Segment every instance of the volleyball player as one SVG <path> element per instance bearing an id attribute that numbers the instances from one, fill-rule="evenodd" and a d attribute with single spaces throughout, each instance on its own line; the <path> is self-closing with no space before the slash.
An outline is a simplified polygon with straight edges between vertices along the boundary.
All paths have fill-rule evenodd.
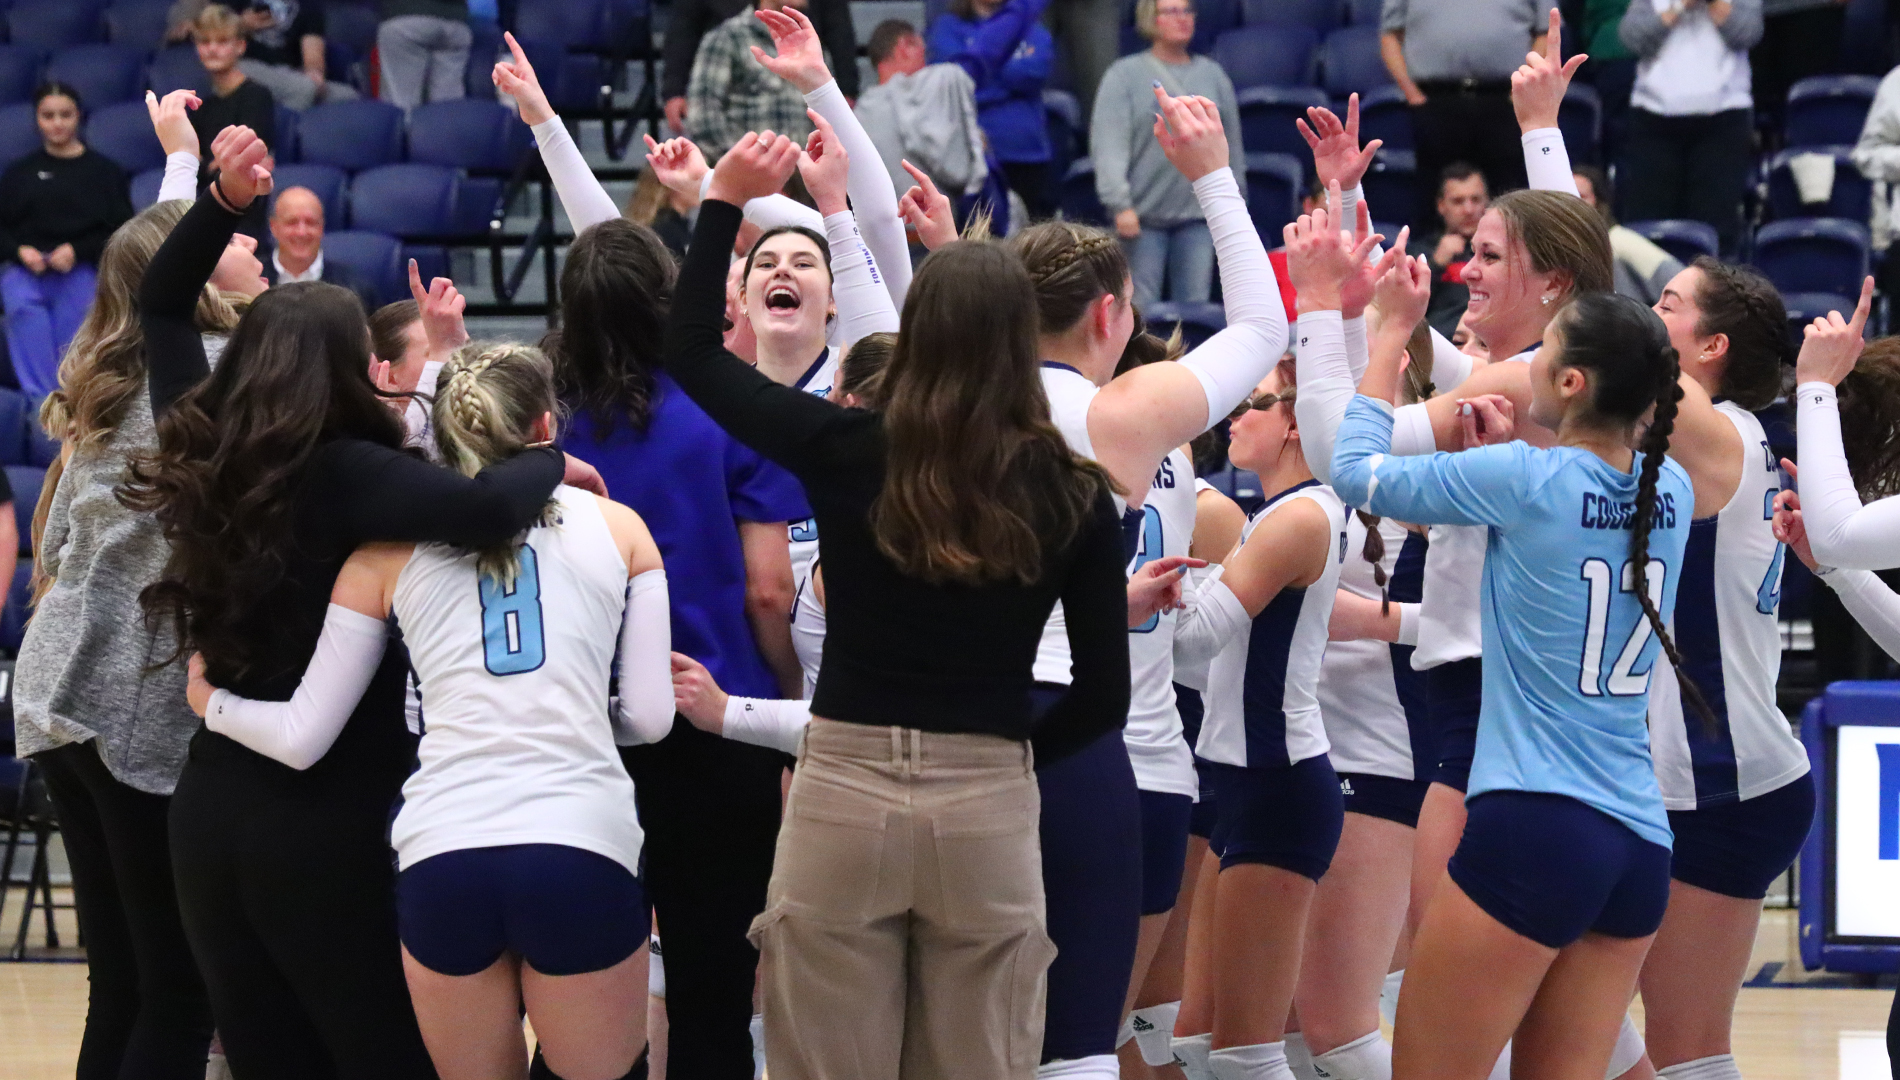
<path id="1" fill-rule="evenodd" d="M 1669 825 L 1650 759 L 1645 714 L 1657 643 L 1675 657 L 1665 625 L 1676 594 L 1694 494 L 1687 472 L 1664 458 L 1680 393 L 1674 351 L 1659 318 L 1626 298 L 1590 294 L 1571 301 L 1547 331 L 1532 367 L 1532 419 L 1556 433 L 1556 448 L 1542 451 L 1520 443 L 1428 458 L 1389 455 L 1398 358 L 1392 350 L 1374 351 L 1361 396 L 1351 404 L 1332 467 L 1343 497 L 1382 515 L 1486 527 L 1492 554 L 1484 562 L 1481 607 L 1487 665 L 1468 820 L 1444 886 L 1435 891 L 1415 941 L 1398 1014 L 1394 1071 L 1483 1077 L 1514 1033 L 1513 1071 L 1594 1080 L 1608 1067 L 1639 968 L 1668 901 Z M 1653 408 L 1639 454 L 1630 451 L 1637 423 Z"/>
<path id="2" fill-rule="evenodd" d="M 519 1076 L 529 1065 L 519 1019 L 523 1001 L 547 1063 L 563 1078 L 613 1080 L 629 1070 L 645 1040 L 647 905 L 637 880 L 642 832 L 630 809 L 634 792 L 614 745 L 658 741 L 672 725 L 666 677 L 669 631 L 666 579 L 653 538 L 632 510 L 575 488 L 560 488 L 534 528 L 505 542 L 472 549 L 444 545 L 378 544 L 357 549 L 339 573 L 316 652 L 289 702 L 253 701 L 209 686 L 195 660 L 192 703 L 211 729 L 298 770 L 315 764 L 337 738 L 382 661 L 394 616 L 425 698 L 424 733 L 391 832 L 398 863 L 397 910 L 405 972 L 430 1056 L 444 1078 Z M 556 400 L 551 367 L 537 349 L 501 345 L 465 348 L 444 368 L 432 425 L 442 459 L 466 477 L 552 438 Z M 616 665 L 618 703 L 612 718 L 600 712 Z"/>

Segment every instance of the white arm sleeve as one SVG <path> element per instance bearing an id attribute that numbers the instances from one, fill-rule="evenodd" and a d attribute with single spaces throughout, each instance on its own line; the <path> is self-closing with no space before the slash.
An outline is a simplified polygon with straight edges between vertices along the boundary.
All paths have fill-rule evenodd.
<path id="1" fill-rule="evenodd" d="M 1429 414 L 1424 403 L 1417 403 L 1393 409 L 1394 423 L 1391 445 L 1387 454 L 1395 456 L 1428 455 L 1437 452 L 1436 438 Z"/>
<path id="2" fill-rule="evenodd" d="M 1460 385 L 1470 376 L 1475 367 L 1473 358 L 1459 349 L 1435 329 L 1430 329 L 1433 349 L 1431 381 L 1440 391 L 1447 391 Z"/>
<path id="3" fill-rule="evenodd" d="M 619 643 L 618 702 L 613 724 L 616 744 L 631 746 L 658 742 L 670 732 L 675 714 L 670 665 L 671 648 L 669 596 L 664 568 L 643 572 L 630 580 Z"/>
<path id="4" fill-rule="evenodd" d="M 890 293 L 886 290 L 879 263 L 865 244 L 853 213 L 845 211 L 825 218 L 824 222 L 833 276 L 832 293 L 837 312 L 837 334 L 839 346 L 848 350 L 854 342 L 872 333 L 898 331 L 899 317 Z"/>
<path id="5" fill-rule="evenodd" d="M 824 217 L 817 210 L 781 194 L 774 195 L 748 201 L 742 209 L 744 219 L 763 231 L 790 226 L 807 228 L 820 235 L 825 235 Z M 714 174 L 710 169 L 700 180 L 700 194 L 703 201 L 710 187 Z"/>
<path id="6" fill-rule="evenodd" d="M 1420 603 L 1400 603 L 1400 626 L 1396 644 L 1414 646 L 1418 644 L 1420 612 Z"/>
<path id="7" fill-rule="evenodd" d="M 556 117 L 530 127 L 556 192 L 576 234 L 592 226 L 621 216 L 620 210 L 588 166 L 560 118 Z"/>
<path id="8" fill-rule="evenodd" d="M 324 626 L 301 682 L 289 702 L 254 701 L 221 689 L 213 693 L 205 718 L 207 727 L 258 753 L 301 771 L 319 762 L 338 737 L 379 666 L 388 640 L 385 621 L 332 603 L 328 608 Z"/>
<path id="9" fill-rule="evenodd" d="M 1330 483 L 1330 466 L 1337 433 L 1348 404 L 1355 395 L 1358 378 L 1362 377 L 1367 361 L 1361 358 L 1355 375 L 1345 338 L 1344 323 L 1338 310 L 1307 312 L 1299 315 L 1295 335 L 1297 358 L 1295 412 L 1308 467 L 1322 483 Z M 1364 338 L 1363 319 L 1359 319 L 1360 337 Z"/>
<path id="10" fill-rule="evenodd" d="M 177 200 L 195 201 L 200 162 L 197 156 L 185 151 L 178 151 L 167 155 L 163 177 L 156 202 Z"/>
<path id="11" fill-rule="evenodd" d="M 725 738 L 778 750 L 795 756 L 801 738 L 811 719 L 809 701 L 800 700 L 761 699 L 731 696 L 725 709 L 723 734 Z"/>
<path id="12" fill-rule="evenodd" d="M 1900 566 L 1900 495 L 1862 506 L 1844 455 L 1835 387 L 1822 382 L 1809 382 L 1797 387 L 1797 442 L 1800 469 L 1798 483 L 1805 526 L 1815 559 L 1823 565 L 1868 570 Z"/>
<path id="13" fill-rule="evenodd" d="M 1561 130 L 1557 128 L 1540 128 L 1522 134 L 1521 138 L 1529 188 L 1533 190 L 1546 190 L 1579 195 Z"/>
<path id="14" fill-rule="evenodd" d="M 1892 657 L 1900 658 L 1900 597 L 1871 571 L 1823 568 L 1819 575 L 1837 594 L 1848 611 L 1876 643 Z"/>
<path id="15" fill-rule="evenodd" d="M 1231 167 L 1222 167 L 1195 181 L 1193 186 L 1212 235 L 1223 288 L 1227 326 L 1179 361 L 1200 380 L 1209 403 L 1205 429 L 1222 420 L 1273 369 L 1286 349 L 1288 334 L 1285 312 L 1274 270 L 1250 217 Z"/>
<path id="16" fill-rule="evenodd" d="M 1245 630 L 1252 622 L 1243 605 L 1221 579 L 1222 567 L 1217 567 L 1200 585 L 1185 609 L 1177 617 L 1174 644 L 1176 665 L 1193 667 L 1207 664 L 1228 643 Z"/>
<path id="17" fill-rule="evenodd" d="M 808 106 L 832 125 L 850 161 L 847 188 L 864 243 L 881 269 L 894 311 L 902 305 L 911 277 L 910 255 L 904 225 L 898 214 L 896 189 L 876 146 L 834 80 L 804 96 Z"/>

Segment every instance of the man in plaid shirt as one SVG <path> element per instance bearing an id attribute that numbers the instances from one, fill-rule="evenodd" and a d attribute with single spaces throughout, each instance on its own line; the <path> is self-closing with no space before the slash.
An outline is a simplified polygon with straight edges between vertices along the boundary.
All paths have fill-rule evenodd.
<path id="1" fill-rule="evenodd" d="M 756 9 L 806 8 L 806 0 L 756 0 L 755 8 L 744 9 L 706 34 L 700 43 L 687 90 L 687 135 L 699 146 L 709 163 L 715 163 L 747 132 L 773 131 L 802 142 L 814 128 L 807 117 L 805 97 L 790 84 L 761 66 L 750 53 L 754 45 L 775 56 L 770 33 L 754 13 Z"/>

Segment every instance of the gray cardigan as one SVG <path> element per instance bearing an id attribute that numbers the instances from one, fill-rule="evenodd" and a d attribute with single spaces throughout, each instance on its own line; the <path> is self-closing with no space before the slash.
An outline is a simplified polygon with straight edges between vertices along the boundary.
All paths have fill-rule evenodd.
<path id="1" fill-rule="evenodd" d="M 1187 65 L 1164 64 L 1149 51 L 1122 57 L 1108 68 L 1097 90 L 1090 127 L 1090 146 L 1098 195 L 1111 216 L 1132 205 L 1145 226 L 1166 227 L 1204 218 L 1189 181 L 1169 162 L 1151 131 L 1158 108 L 1152 87 L 1158 79 L 1170 94 L 1206 96 L 1217 104 L 1230 149 L 1230 163 L 1243 193 L 1246 189 L 1246 167 L 1234 86 L 1223 69 L 1209 57 L 1195 55 Z"/>

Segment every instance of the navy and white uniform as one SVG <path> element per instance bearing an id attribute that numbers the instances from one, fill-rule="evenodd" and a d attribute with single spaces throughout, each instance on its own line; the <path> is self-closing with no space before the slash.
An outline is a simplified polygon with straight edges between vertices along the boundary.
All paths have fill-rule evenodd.
<path id="1" fill-rule="evenodd" d="M 813 586 L 812 577 L 819 564 L 819 543 L 815 517 L 788 524 L 788 534 L 795 589 L 795 596 L 791 618 L 791 637 L 804 677 L 802 696 L 808 700 L 814 689 L 822 657 L 825 634 L 825 613 Z M 834 387 L 841 363 L 841 349 L 829 346 L 823 354 L 794 386 L 820 397 L 827 397 Z"/>
<path id="2" fill-rule="evenodd" d="M 1225 866 L 1264 862 L 1318 880 L 1329 866 L 1344 818 L 1337 777 L 1327 756 L 1329 746 L 1318 697 L 1320 671 L 1328 646 L 1328 627 L 1347 550 L 1347 509 L 1331 488 L 1311 480 L 1274 496 L 1249 520 L 1242 534 L 1242 545 L 1268 516 L 1297 500 L 1310 500 L 1323 510 L 1336 531 L 1321 576 L 1305 588 L 1283 588 L 1242 632 L 1224 644 L 1211 662 L 1203 723 L 1194 753 L 1208 763 L 1217 803 L 1213 845 Z"/>
<path id="3" fill-rule="evenodd" d="M 1413 645 L 1369 640 L 1331 641 L 1323 659 L 1317 695 L 1330 746 L 1329 757 L 1339 777 L 1346 810 L 1415 826 L 1431 768 L 1427 690 L 1423 674 L 1412 669 Z M 1423 584 L 1426 537 L 1389 519 L 1377 519 L 1385 554 L 1378 567 L 1386 573 L 1385 599 L 1394 605 L 1417 604 Z M 1382 598 L 1372 564 L 1361 556 L 1369 528 L 1356 513 L 1347 522 L 1347 556 L 1339 576 L 1339 588 L 1369 599 Z"/>
<path id="4" fill-rule="evenodd" d="M 1177 650 L 1174 666 L 1174 690 L 1184 738 L 1190 748 L 1197 743 L 1204 716 L 1204 694 L 1207 687 L 1211 657 L 1183 658 Z M 1214 801 L 1205 763 L 1196 757 L 1194 762 L 1199 788 L 1195 805 L 1190 818 L 1189 834 L 1206 839 L 1211 838 L 1214 819 Z M 1210 557 L 1208 567 L 1190 568 L 1186 584 L 1188 590 L 1197 593 L 1219 569 L 1219 564 Z M 1195 497 L 1203 490 L 1218 490 L 1198 476 L 1195 482 Z"/>
<path id="5" fill-rule="evenodd" d="M 1792 861 L 1808 832 L 1816 803 L 1807 754 L 1778 706 L 1776 690 L 1781 654 L 1778 612 L 1785 548 L 1772 535 L 1773 499 L 1783 486 L 1778 461 L 1757 418 L 1732 402 L 1715 406 L 1736 428 L 1742 443 L 1741 478 L 1733 497 L 1716 515 L 1692 523 L 1673 628 L 1684 666 L 1717 716 L 1713 734 L 1683 698 L 1673 669 L 1658 667 L 1648 712 L 1656 773 L 1675 831 L 1674 876 L 1710 890 L 1756 900 Z"/>

